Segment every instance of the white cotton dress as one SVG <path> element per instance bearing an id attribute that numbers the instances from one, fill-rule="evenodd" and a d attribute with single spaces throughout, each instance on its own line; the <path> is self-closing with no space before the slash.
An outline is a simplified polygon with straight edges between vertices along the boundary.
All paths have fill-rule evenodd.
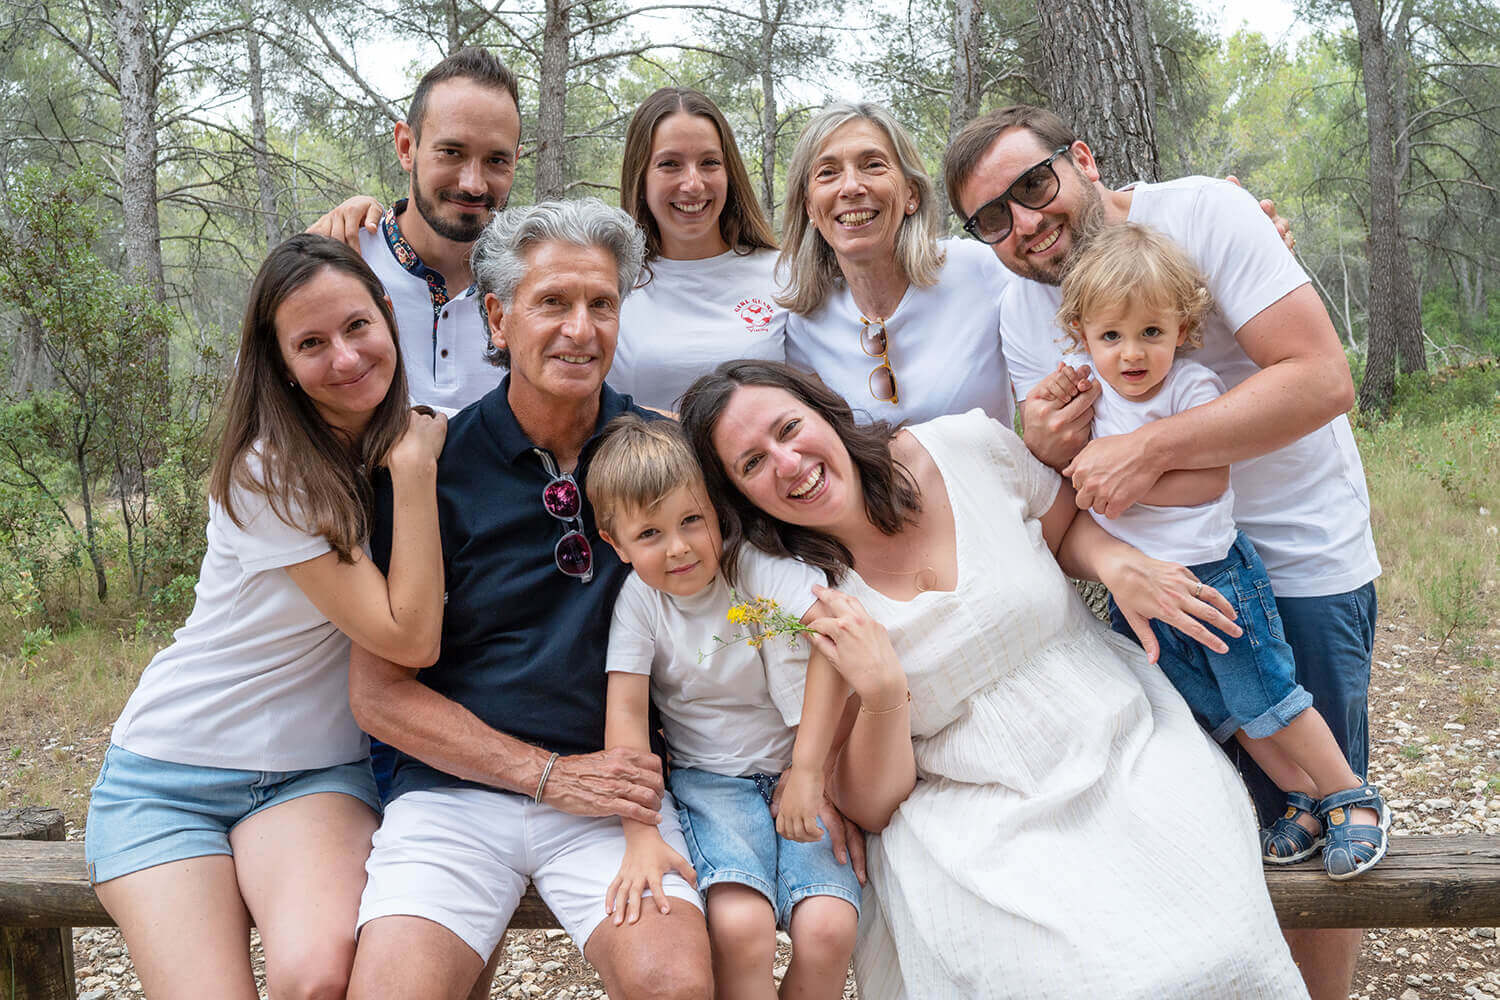
<path id="1" fill-rule="evenodd" d="M 1235 770 L 1195 723 L 1180 695 L 1136 647 L 1093 618 L 1049 553 L 1038 520 L 1055 498 L 1059 477 L 1034 459 L 1014 434 L 977 410 L 912 427 L 947 483 L 957 534 L 958 580 L 955 592 L 925 592 L 908 602 L 887 599 L 851 572 L 843 586 L 886 626 L 909 679 L 917 784 L 883 832 L 868 838 L 870 876 L 854 959 L 863 1000 L 950 998 L 1289 998 L 1307 996 L 1281 934 L 1266 890 L 1251 805 Z"/>

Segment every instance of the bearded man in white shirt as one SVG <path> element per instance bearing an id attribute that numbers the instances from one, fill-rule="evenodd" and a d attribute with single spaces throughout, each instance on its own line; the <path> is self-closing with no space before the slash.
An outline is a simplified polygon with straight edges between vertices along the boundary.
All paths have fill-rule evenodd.
<path id="1" fill-rule="evenodd" d="M 945 178 L 953 209 L 1010 270 L 1024 279 L 1008 286 L 1002 312 L 1002 344 L 1020 404 L 1026 443 L 1036 456 L 1072 479 L 1080 507 L 1115 517 L 1139 501 L 1166 471 L 1231 465 L 1236 520 L 1263 557 L 1301 681 L 1329 723 L 1356 774 L 1365 775 L 1368 758 L 1367 696 L 1376 612 L 1374 581 L 1380 570 L 1371 533 L 1364 474 L 1345 413 L 1354 402 L 1352 379 L 1336 332 L 1315 290 L 1251 195 L 1226 182 L 1198 176 L 1114 191 L 1102 184 L 1093 153 L 1059 117 L 1043 109 L 1018 105 L 988 113 L 965 126 L 945 154 Z M 1067 357 L 1058 342 L 1059 283 L 1074 252 L 1092 228 L 1129 221 L 1151 225 L 1182 245 L 1207 277 L 1216 306 L 1204 323 L 1205 345 L 1191 356 L 1218 374 L 1230 390 L 1215 400 L 1122 435 L 1090 440 L 1094 403 L 1101 391 L 1080 356 Z M 1314 1000 L 1348 997 L 1362 930 L 1305 930 L 1285 934 Z M 1285 796 L 1246 758 L 1239 762 L 1265 825 L 1282 809 Z M 1064 403 L 1031 396 L 1032 389 L 1061 364 L 1072 369 L 1080 393 Z"/>

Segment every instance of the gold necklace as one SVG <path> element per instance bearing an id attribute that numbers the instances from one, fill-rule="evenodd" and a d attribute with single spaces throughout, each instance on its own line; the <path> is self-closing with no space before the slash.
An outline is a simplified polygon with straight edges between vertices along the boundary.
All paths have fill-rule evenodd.
<path id="1" fill-rule="evenodd" d="M 923 565 L 913 569 L 892 570 L 870 563 L 869 568 L 891 579 L 914 578 L 914 583 L 918 594 L 937 589 L 938 577 L 935 568 L 930 565 Z M 864 572 L 857 564 L 854 568 L 864 576 Z"/>

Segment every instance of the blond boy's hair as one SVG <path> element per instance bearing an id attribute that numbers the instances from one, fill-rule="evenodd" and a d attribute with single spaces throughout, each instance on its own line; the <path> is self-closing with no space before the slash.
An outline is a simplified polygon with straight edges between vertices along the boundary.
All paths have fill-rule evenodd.
<path id="1" fill-rule="evenodd" d="M 1085 318 L 1133 301 L 1171 310 L 1185 319 L 1188 334 L 1178 353 L 1203 346 L 1201 321 L 1214 304 L 1203 275 L 1181 247 L 1158 230 L 1136 223 L 1106 226 L 1091 235 L 1068 270 L 1061 284 L 1062 302 L 1056 318 L 1073 350 L 1086 350 L 1083 325 Z"/>
<path id="2" fill-rule="evenodd" d="M 613 419 L 607 426 L 587 472 L 586 489 L 599 529 L 613 532 L 614 520 L 626 511 L 648 511 L 677 488 L 702 485 L 702 472 L 680 427 L 675 421 L 667 419 L 647 421 L 635 413 L 627 413 Z"/>

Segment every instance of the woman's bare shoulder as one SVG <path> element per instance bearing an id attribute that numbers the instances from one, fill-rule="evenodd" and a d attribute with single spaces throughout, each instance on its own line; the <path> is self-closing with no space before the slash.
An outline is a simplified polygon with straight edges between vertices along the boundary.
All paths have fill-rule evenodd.
<path id="1" fill-rule="evenodd" d="M 935 482 L 941 482 L 941 475 L 938 467 L 931 454 L 915 434 L 904 428 L 892 438 L 891 445 L 892 457 L 909 471 L 915 480 L 919 488 L 926 492 L 927 488 Z"/>

